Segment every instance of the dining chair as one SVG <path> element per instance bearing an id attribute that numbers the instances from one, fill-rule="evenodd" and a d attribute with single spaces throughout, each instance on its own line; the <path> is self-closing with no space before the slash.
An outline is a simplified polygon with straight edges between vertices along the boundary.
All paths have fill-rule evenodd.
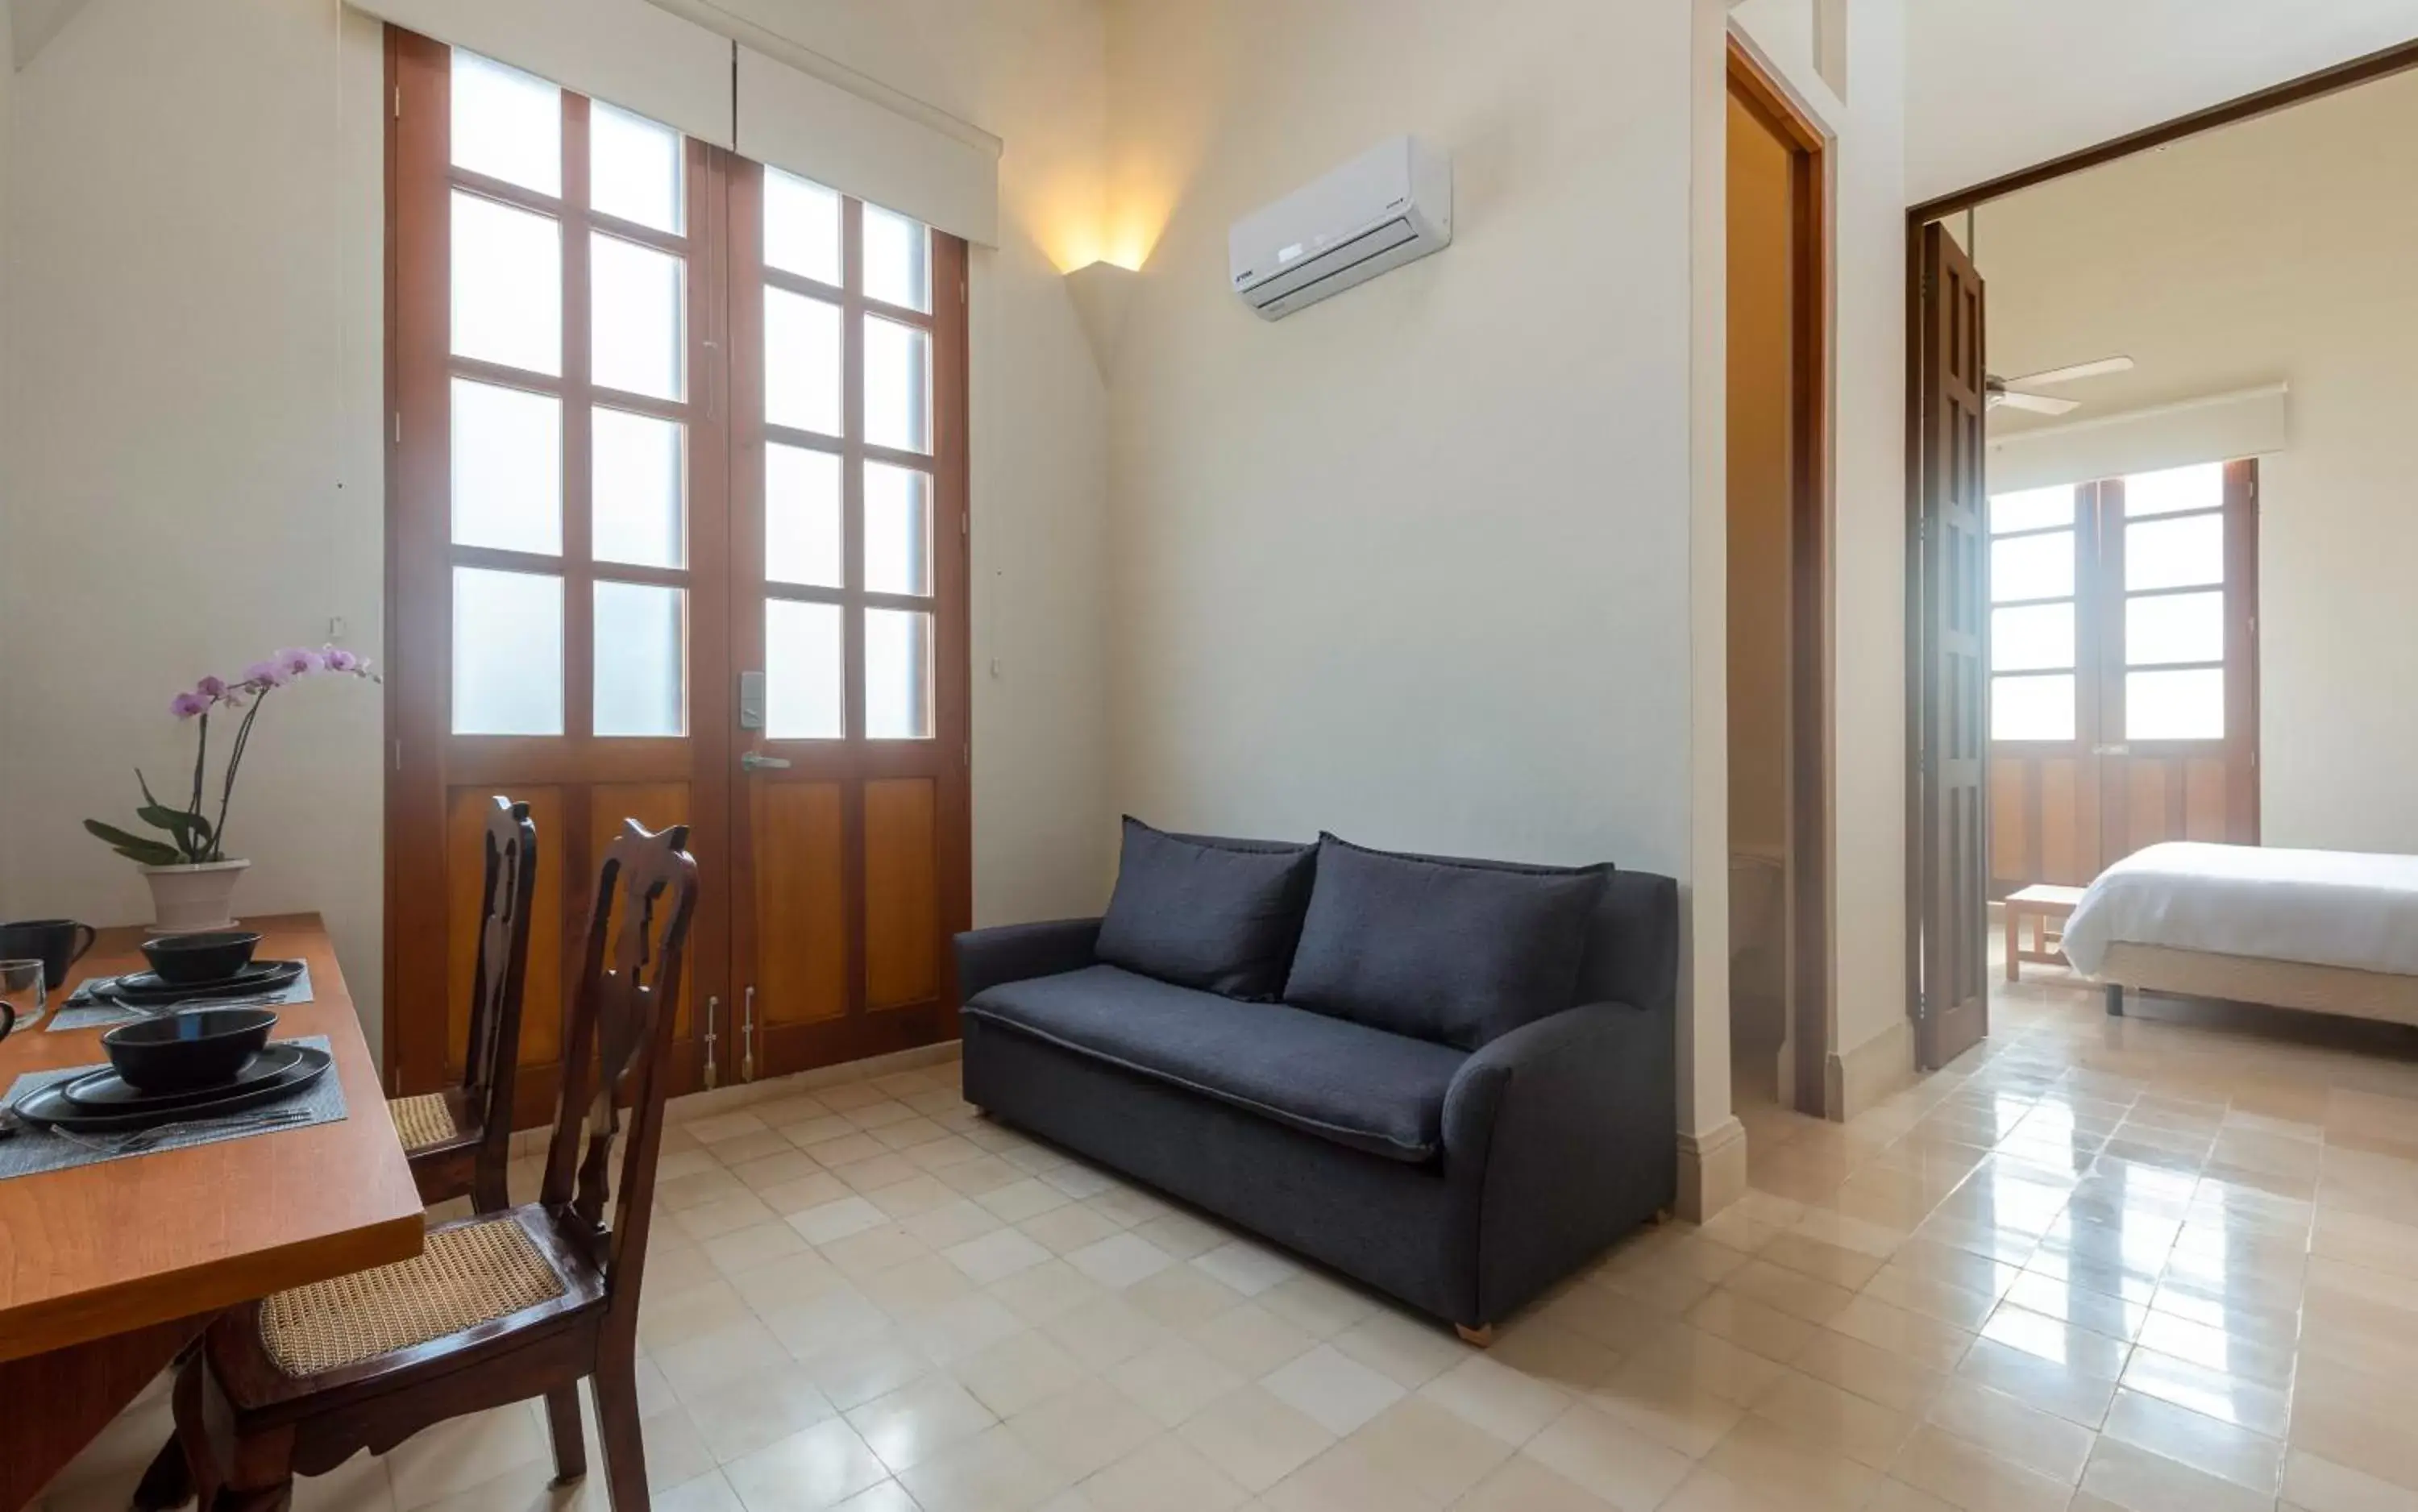
<path id="1" fill-rule="evenodd" d="M 432 1227 L 420 1258 L 280 1293 L 221 1315 L 177 1376 L 173 1397 L 176 1430 L 204 1512 L 285 1512 L 296 1474 L 323 1474 L 363 1448 L 381 1454 L 434 1423 L 535 1397 L 544 1398 L 559 1485 L 586 1474 L 577 1382 L 591 1381 L 611 1512 L 643 1512 L 649 1506 L 635 1374 L 636 1323 L 684 949 L 698 884 L 683 825 L 652 834 L 627 819 L 601 865 L 565 1037 L 560 1106 L 538 1202 Z M 617 1136 L 622 1144 L 617 1180 L 611 1170 Z"/>
<path id="2" fill-rule="evenodd" d="M 527 803 L 495 797 L 484 828 L 484 868 L 479 929 L 470 982 L 468 1034 L 462 1082 L 443 1091 L 390 1100 L 389 1106 L 422 1201 L 431 1206 L 467 1195 L 479 1214 L 497 1212 L 510 1206 L 507 1181 L 533 893 L 540 863 L 535 830 Z"/>

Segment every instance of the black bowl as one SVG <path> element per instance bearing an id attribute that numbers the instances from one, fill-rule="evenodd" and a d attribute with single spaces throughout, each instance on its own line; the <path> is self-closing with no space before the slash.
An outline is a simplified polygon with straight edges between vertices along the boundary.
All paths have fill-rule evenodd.
<path id="1" fill-rule="evenodd" d="M 263 936 L 253 931 L 222 930 L 165 936 L 147 940 L 141 948 L 155 972 L 172 985 L 202 985 L 223 981 L 242 970 L 250 962 Z"/>
<path id="2" fill-rule="evenodd" d="M 140 1020 L 112 1029 L 101 1036 L 110 1061 L 126 1082 L 143 1092 L 160 1093 L 188 1091 L 231 1080 L 249 1060 L 265 1046 L 279 1016 L 268 1008 L 247 1007 L 196 1010 Z"/>

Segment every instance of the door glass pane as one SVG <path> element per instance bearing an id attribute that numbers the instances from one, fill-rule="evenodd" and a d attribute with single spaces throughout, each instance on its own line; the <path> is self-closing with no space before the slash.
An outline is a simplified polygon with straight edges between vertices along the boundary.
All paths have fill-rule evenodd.
<path id="1" fill-rule="evenodd" d="M 669 400 L 681 398 L 684 266 L 681 259 L 600 233 L 591 235 L 591 294 L 592 382 L 602 387 Z"/>
<path id="2" fill-rule="evenodd" d="M 551 375 L 561 373 L 561 240 L 559 221 L 457 190 L 451 199 L 451 351 L 457 355 Z"/>
<path id="3" fill-rule="evenodd" d="M 561 420 L 559 401 L 553 396 L 456 378 L 451 382 L 451 539 L 456 544 L 553 555 L 561 552 Z"/>
<path id="4" fill-rule="evenodd" d="M 929 334 L 923 330 L 869 315 L 865 322 L 865 438 L 873 445 L 920 452 L 930 451 Z"/>
<path id="5" fill-rule="evenodd" d="M 2072 668 L 2075 664 L 2075 607 L 2070 603 L 1994 609 L 1992 617 L 1991 664 L 1993 671 Z"/>
<path id="6" fill-rule="evenodd" d="M 685 566 L 685 428 L 678 422 L 599 406 L 592 411 L 592 555 L 596 560 L 671 568 Z"/>
<path id="7" fill-rule="evenodd" d="M 842 330 L 839 306 L 769 287 L 765 291 L 765 418 L 770 423 L 833 436 L 841 434 Z"/>
<path id="8" fill-rule="evenodd" d="M 864 293 L 870 298 L 926 313 L 930 311 L 929 234 L 925 224 L 869 204 L 863 210 Z"/>
<path id="9" fill-rule="evenodd" d="M 2125 588 L 2130 591 L 2222 583 L 2225 577 L 2223 515 L 2211 514 L 2126 525 L 2124 542 Z"/>
<path id="10" fill-rule="evenodd" d="M 2224 464 L 2210 464 L 2126 476 L 2122 481 L 2125 513 L 2129 518 L 2221 507 L 2224 501 Z"/>
<path id="11" fill-rule="evenodd" d="M 1991 597 L 1997 603 L 2071 597 L 2074 590 L 2074 535 L 2071 530 L 2048 534 L 1997 540 L 1991 543 Z"/>
<path id="12" fill-rule="evenodd" d="M 458 567 L 453 572 L 453 623 L 452 729 L 455 734 L 559 735 L 563 732 L 562 581 L 559 577 Z"/>
<path id="13" fill-rule="evenodd" d="M 2222 740 L 2225 735 L 2225 674 L 2221 668 L 2186 671 L 2131 672 L 2126 675 L 2126 738 L 2133 741 L 2188 740 Z"/>
<path id="14" fill-rule="evenodd" d="M 774 443 L 766 446 L 765 529 L 766 576 L 775 582 L 837 588 L 843 586 L 843 527 L 842 462 L 838 455 Z"/>
<path id="15" fill-rule="evenodd" d="M 763 260 L 767 266 L 836 287 L 843 282 L 841 197 L 835 191 L 767 166 L 763 185 Z"/>
<path id="16" fill-rule="evenodd" d="M 766 602 L 766 735 L 774 740 L 841 739 L 845 734 L 840 606 L 773 599 Z"/>
<path id="17" fill-rule="evenodd" d="M 921 612 L 868 608 L 865 613 L 865 719 L 868 739 L 923 739 L 932 734 L 932 615 Z"/>
<path id="18" fill-rule="evenodd" d="M 1994 535 L 2072 525 L 2075 511 L 2076 489 L 2070 485 L 1994 495 L 1989 505 L 1989 527 Z"/>
<path id="19" fill-rule="evenodd" d="M 1992 739 L 1997 741 L 2072 741 L 2076 729 L 2076 677 L 2069 674 L 1997 677 L 1992 682 Z"/>
<path id="20" fill-rule="evenodd" d="M 560 195 L 561 153 L 561 93 L 556 84 L 459 49 L 452 52 L 451 74 L 451 153 L 453 165 L 550 195 Z"/>
<path id="21" fill-rule="evenodd" d="M 599 580 L 594 585 L 593 733 L 601 737 L 680 736 L 685 732 L 684 658 L 686 591 L 659 586 Z"/>
<path id="22" fill-rule="evenodd" d="M 675 235 L 682 232 L 681 135 L 669 128 L 598 101 L 590 104 L 590 206 L 597 211 Z"/>
<path id="23" fill-rule="evenodd" d="M 2214 592 L 2148 596 L 2127 600 L 2124 659 L 2133 665 L 2181 663 L 2212 663 L 2225 661 L 2224 592 Z"/>
<path id="24" fill-rule="evenodd" d="M 865 467 L 865 588 L 876 592 L 927 595 L 932 591 L 930 573 L 930 479 L 926 473 L 870 462 Z"/>

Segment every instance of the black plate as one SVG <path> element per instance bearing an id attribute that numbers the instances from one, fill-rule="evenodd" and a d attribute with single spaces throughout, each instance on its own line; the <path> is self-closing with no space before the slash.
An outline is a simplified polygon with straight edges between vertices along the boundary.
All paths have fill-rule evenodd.
<path id="1" fill-rule="evenodd" d="M 177 1092 L 147 1093 L 126 1082 L 115 1068 L 103 1068 L 58 1085 L 61 1095 L 80 1112 L 94 1114 L 146 1112 L 180 1107 L 245 1090 L 292 1072 L 303 1057 L 305 1046 L 290 1042 L 276 1043 L 256 1054 L 230 1080 Z"/>
<path id="2" fill-rule="evenodd" d="M 99 1113 L 82 1110 L 61 1094 L 61 1085 L 55 1083 L 17 1099 L 12 1110 L 28 1125 L 79 1134 L 128 1133 L 186 1120 L 220 1117 L 281 1101 L 316 1083 L 333 1062 L 329 1053 L 314 1047 L 301 1046 L 299 1060 L 283 1077 L 238 1092 L 225 1092 L 214 1099 L 184 1104 L 172 1109 L 128 1113 Z"/>
<path id="3" fill-rule="evenodd" d="M 254 961 L 232 977 L 202 986 L 178 986 L 167 983 L 147 970 L 120 976 L 102 996 L 136 1005 L 153 1005 L 175 1002 L 201 1001 L 222 997 L 260 995 L 287 987 L 302 974 L 302 961 Z"/>

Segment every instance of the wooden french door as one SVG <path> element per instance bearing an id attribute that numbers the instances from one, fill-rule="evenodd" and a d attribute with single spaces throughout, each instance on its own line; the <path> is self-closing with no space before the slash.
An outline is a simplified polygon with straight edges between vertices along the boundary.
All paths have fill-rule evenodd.
<path id="1" fill-rule="evenodd" d="M 1996 896 L 2038 881 L 2082 887 L 2110 864 L 2150 844 L 2178 839 L 2257 843 L 2257 462 L 2242 460 L 2002 495 L 1992 500 L 1992 875 Z"/>
<path id="2" fill-rule="evenodd" d="M 772 169 L 739 161 L 731 174 L 735 569 L 732 637 L 740 670 L 739 784 L 734 813 L 736 1029 L 741 1077 L 773 1075 L 930 1043 L 956 1034 L 947 939 L 971 924 L 966 462 L 966 245 Z"/>
<path id="3" fill-rule="evenodd" d="M 1984 700 L 1987 643 L 1984 484 L 1985 336 L 1983 282 L 1941 225 L 1925 227 L 1920 251 L 1914 370 L 1915 569 L 1909 585 L 1917 820 L 1909 881 L 1920 901 L 1914 1015 L 1919 1063 L 1936 1069 L 1986 1035 L 1988 1027 Z"/>
<path id="4" fill-rule="evenodd" d="M 515 1118 L 527 1124 L 553 1116 L 567 962 L 575 959 L 589 878 L 622 818 L 689 824 L 701 886 L 674 1050 L 676 1091 L 898 1046 L 955 1032 L 945 968 L 947 933 L 964 925 L 967 827 L 963 243 L 798 180 L 785 180 L 832 210 L 827 229 L 793 196 L 763 215 L 763 169 L 671 130 L 396 28 L 389 28 L 389 475 L 387 1064 L 398 1091 L 432 1090 L 459 1076 L 466 1038 L 484 805 L 499 792 L 528 802 L 538 830 L 541 863 Z M 845 626 L 826 671 L 846 692 L 842 720 L 798 744 L 804 773 L 834 773 L 839 803 L 828 827 L 786 811 L 769 826 L 739 770 L 763 754 L 757 732 L 742 732 L 741 668 L 765 666 L 768 597 L 802 603 L 818 590 L 764 587 L 800 549 L 860 563 L 868 469 L 920 467 L 920 490 L 875 470 L 876 520 L 903 491 L 927 506 L 920 592 L 887 593 L 854 564 L 822 596 Z M 838 464 L 832 530 L 818 547 L 791 511 L 766 510 L 765 399 L 834 416 L 811 435 L 774 433 Z M 814 293 L 831 317 L 789 309 L 767 335 L 766 246 L 828 242 L 833 272 Z M 904 694 L 877 675 L 868 733 L 865 666 L 892 667 L 888 613 L 919 615 L 921 725 L 895 730 L 880 722 Z M 799 1021 L 855 1028 L 803 1037 L 769 1033 L 755 1056 L 749 1002 L 816 1005 Z M 865 435 L 868 381 L 877 427 L 903 405 L 920 423 L 918 450 Z M 911 264 L 929 283 L 921 310 L 888 308 Z M 836 980 L 849 985 L 836 1011 L 790 984 Z M 772 664 L 795 672 L 793 625 L 770 647 Z"/>

